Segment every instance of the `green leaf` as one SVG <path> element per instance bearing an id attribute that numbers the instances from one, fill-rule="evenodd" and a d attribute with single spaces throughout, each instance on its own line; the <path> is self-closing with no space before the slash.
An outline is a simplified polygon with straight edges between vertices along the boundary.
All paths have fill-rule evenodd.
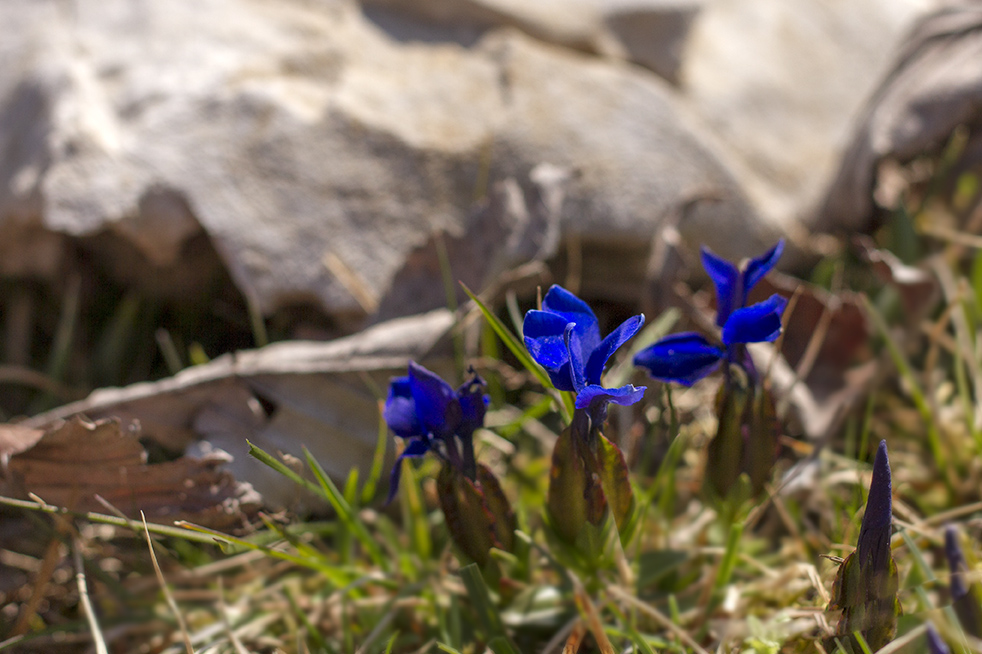
<path id="1" fill-rule="evenodd" d="M 689 558 L 689 553 L 677 550 L 656 550 L 641 553 L 638 560 L 639 570 L 637 585 L 639 591 L 657 582 L 669 573 L 676 569 Z"/>
<path id="2" fill-rule="evenodd" d="M 619 447 L 610 441 L 602 434 L 598 432 L 597 437 L 600 479 L 605 497 L 616 524 L 622 545 L 626 545 L 633 535 L 638 522 L 639 513 L 637 508 L 629 473 L 625 459 Z"/>
<path id="3" fill-rule="evenodd" d="M 360 542 L 375 564 L 386 572 L 390 572 L 390 562 L 388 557 L 384 556 L 373 536 L 370 534 L 358 515 L 352 508 L 322 467 L 304 445 L 303 450 L 307 463 L 321 487 L 323 494 L 329 501 L 343 523 Z M 250 454 L 253 447 L 250 443 Z"/>
<path id="4" fill-rule="evenodd" d="M 333 507 L 344 524 L 362 543 L 370 557 L 379 567 L 388 572 L 390 568 L 388 558 L 383 555 L 377 544 L 340 492 L 306 448 L 304 450 L 307 461 L 319 483 L 318 485 L 302 478 L 294 471 L 251 442 L 247 441 L 250 455 L 304 488 L 328 501 Z"/>
<path id="5" fill-rule="evenodd" d="M 707 446 L 707 462 L 703 485 L 710 497 L 725 500 L 734 486 L 740 474 L 744 440 L 742 432 L 749 396 L 743 385 L 726 381 L 721 385 L 716 398 L 716 414 L 718 418 L 717 433 Z"/>
<path id="6" fill-rule="evenodd" d="M 496 654 L 521 654 L 508 637 L 499 613 L 492 602 L 486 585 L 479 569 L 476 564 L 470 564 L 461 568 L 459 573 L 468 592 L 468 596 L 476 611 L 483 630 L 488 638 L 488 646 Z"/>
<path id="7" fill-rule="evenodd" d="M 212 536 L 212 541 L 221 544 L 234 544 L 244 549 L 261 552 L 269 557 L 291 562 L 302 567 L 313 569 L 323 574 L 332 585 L 342 587 L 350 583 L 351 577 L 348 573 L 334 566 L 330 565 L 320 557 L 315 558 L 300 556 L 269 547 L 255 544 L 246 540 L 225 534 L 208 528 L 184 521 L 177 521 L 174 525 Z"/>
<path id="8" fill-rule="evenodd" d="M 474 301 L 489 324 L 502 341 L 519 361 L 525 369 L 529 371 L 546 389 L 555 389 L 545 370 L 531 358 L 524 345 L 501 321 L 466 285 L 461 282 L 462 287 L 467 295 Z M 567 422 L 571 415 L 571 411 L 564 400 L 563 408 Z"/>
<path id="9" fill-rule="evenodd" d="M 362 490 L 361 499 L 361 504 L 364 506 L 370 505 L 374 500 L 377 492 L 378 484 L 382 476 L 386 452 L 388 445 L 388 427 L 382 415 L 382 405 L 380 402 L 379 407 L 379 426 L 376 445 L 371 469 Z"/>
<path id="10" fill-rule="evenodd" d="M 780 428 L 773 397 L 768 388 L 761 386 L 754 388 L 749 428 L 749 437 L 745 444 L 742 469 L 747 472 L 750 479 L 753 497 L 760 495 L 771 478 L 777 457 Z"/>

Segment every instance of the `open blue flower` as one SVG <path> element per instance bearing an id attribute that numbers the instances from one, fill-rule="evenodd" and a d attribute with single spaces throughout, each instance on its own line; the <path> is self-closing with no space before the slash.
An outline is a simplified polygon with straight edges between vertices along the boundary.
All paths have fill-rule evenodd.
<path id="1" fill-rule="evenodd" d="M 752 373 L 751 365 L 744 355 L 744 345 L 748 343 L 774 341 L 781 333 L 781 318 L 787 300 L 776 294 L 762 302 L 747 307 L 743 306 L 751 289 L 775 265 L 783 250 L 783 239 L 762 256 L 750 260 L 741 268 L 703 248 L 701 252 L 703 264 L 716 286 L 718 308 L 716 322 L 721 328 L 721 344 L 714 343 L 699 333 L 688 332 L 671 335 L 660 340 L 636 355 L 634 365 L 646 368 L 653 378 L 689 386 L 715 371 L 723 363 L 740 365 Z"/>
<path id="2" fill-rule="evenodd" d="M 705 246 L 701 247 L 701 258 L 704 268 L 714 282 L 717 294 L 717 312 L 716 323 L 720 328 L 724 327 L 732 313 L 745 306 L 751 290 L 776 264 L 783 252 L 785 240 L 781 239 L 775 246 L 759 257 L 748 260 L 739 268 L 731 262 L 716 255 Z"/>
<path id="3" fill-rule="evenodd" d="M 637 333 L 644 323 L 643 314 L 629 318 L 606 337 L 601 339 L 598 321 L 594 313 L 586 303 L 562 287 L 554 284 L 544 297 L 541 310 L 532 310 L 526 314 L 523 326 L 524 342 L 533 359 L 544 367 L 556 389 L 576 392 L 576 408 L 605 409 L 608 402 L 629 406 L 642 398 L 645 388 L 631 385 L 611 389 L 602 387 L 601 377 L 608 361 L 616 350 Z"/>
<path id="4" fill-rule="evenodd" d="M 483 424 L 489 397 L 484 394 L 485 382 L 475 373 L 472 378 L 456 390 L 438 376 L 412 360 L 408 367 L 408 376 L 392 378 L 382 415 L 392 432 L 407 441 L 406 447 L 396 461 L 391 473 L 389 502 L 398 488 L 402 459 L 409 457 L 421 457 L 431 450 L 473 480 L 476 467 L 473 448 L 473 432 Z"/>
<path id="5" fill-rule="evenodd" d="M 735 310 L 724 325 L 722 332 L 722 345 L 714 344 L 703 335 L 695 332 L 685 332 L 671 335 L 660 340 L 637 354 L 634 359 L 635 365 L 646 369 L 654 379 L 690 386 L 718 369 L 723 362 L 741 364 L 738 346 L 754 342 L 771 342 L 779 336 L 781 329 L 781 317 L 787 301 L 779 295 L 773 295 L 766 301 Z"/>

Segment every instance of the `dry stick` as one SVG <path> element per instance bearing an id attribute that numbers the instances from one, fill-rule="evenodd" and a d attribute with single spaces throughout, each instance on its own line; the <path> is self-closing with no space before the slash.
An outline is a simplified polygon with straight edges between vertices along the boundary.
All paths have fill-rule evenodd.
<path id="1" fill-rule="evenodd" d="M 93 638 L 97 654 L 109 654 L 104 638 L 97 620 L 88 594 L 83 561 L 81 554 L 81 539 L 75 535 L 72 540 L 73 557 L 76 570 L 76 579 L 79 595 L 80 604 Z"/>
<path id="2" fill-rule="evenodd" d="M 781 330 L 773 347 L 773 352 L 763 377 L 766 381 L 770 376 L 771 370 L 777 359 L 782 348 L 788 324 L 802 293 L 802 286 L 798 285 L 788 301 L 782 314 L 782 321 Z M 820 330 L 818 328 L 812 335 L 802 360 L 804 362 Z M 788 393 L 801 378 L 807 375 L 807 372 L 803 374 L 796 372 L 795 379 L 789 387 Z M 828 307 L 822 317 L 828 312 Z M 799 371 L 802 365 L 799 364 Z"/>
<path id="3" fill-rule="evenodd" d="M 181 631 L 187 654 L 194 654 L 194 652 L 189 634 L 184 620 L 174 599 L 167 585 L 155 555 L 153 544 L 145 516 L 141 509 L 141 518 L 143 522 L 145 535 L 148 546 L 153 567 L 166 601 L 176 620 Z"/>
<path id="4" fill-rule="evenodd" d="M 922 524 L 929 525 L 935 525 L 942 524 L 948 521 L 982 510 L 982 502 L 976 502 L 971 504 L 966 505 L 951 509 L 947 511 L 935 514 L 922 520 Z"/>
<path id="5" fill-rule="evenodd" d="M 615 596 L 623 602 L 633 605 L 640 611 L 653 619 L 660 624 L 663 628 L 667 629 L 675 635 L 684 643 L 691 648 L 698 654 L 709 654 L 709 652 L 698 644 L 684 629 L 673 623 L 671 619 L 663 614 L 655 608 L 642 602 L 628 593 L 617 587 L 609 587 L 608 592 Z"/>
<path id="6" fill-rule="evenodd" d="M 877 651 L 877 654 L 890 654 L 898 651 L 926 632 L 927 628 L 926 624 L 922 624 L 901 637 L 894 640 Z"/>
<path id="7" fill-rule="evenodd" d="M 567 638 L 568 635 L 579 625 L 581 625 L 580 618 L 578 614 L 565 624 L 541 650 L 541 654 L 553 654 Z"/>
<path id="8" fill-rule="evenodd" d="M 29 599 L 27 604 L 23 605 L 17 620 L 10 634 L 12 636 L 19 636 L 25 634 L 29 629 L 31 619 L 36 615 L 38 607 L 43 599 L 45 590 L 61 558 L 58 551 L 61 543 L 57 535 L 71 533 L 72 529 L 69 522 L 56 516 L 55 521 L 55 535 L 48 544 Z M 48 506 L 41 498 L 29 492 L 30 499 L 42 507 Z"/>
<path id="9" fill-rule="evenodd" d="M 30 621 L 35 615 L 44 595 L 44 591 L 50 579 L 60 560 L 59 550 L 60 540 L 53 536 L 47 547 L 35 580 L 31 595 L 26 604 L 22 605 L 20 613 L 16 622 L 10 633 L 11 636 L 21 636 L 29 631 Z"/>
<path id="10" fill-rule="evenodd" d="M 224 590 L 221 576 L 217 577 L 219 600 L 219 608 L 222 621 L 227 635 L 235 650 L 236 654 L 248 654 L 248 652 L 232 628 L 229 618 L 224 596 Z"/>
<path id="11" fill-rule="evenodd" d="M 574 586 L 574 599 L 581 613 L 584 614 L 586 625 L 593 634 L 595 640 L 602 654 L 615 654 L 615 650 L 607 637 L 595 608 L 580 580 L 576 575 L 569 571 L 568 576 Z"/>
<path id="12" fill-rule="evenodd" d="M 585 637 L 587 630 L 582 621 L 577 621 L 574 625 L 572 630 L 567 639 L 562 651 L 562 654 L 577 654 L 583 639 Z"/>
<path id="13" fill-rule="evenodd" d="M 45 374 L 17 364 L 2 364 L 0 368 L 0 383 L 7 384 L 12 384 L 24 386 L 52 394 L 59 399 L 68 401 L 80 399 L 85 396 L 85 392 L 73 388 Z"/>

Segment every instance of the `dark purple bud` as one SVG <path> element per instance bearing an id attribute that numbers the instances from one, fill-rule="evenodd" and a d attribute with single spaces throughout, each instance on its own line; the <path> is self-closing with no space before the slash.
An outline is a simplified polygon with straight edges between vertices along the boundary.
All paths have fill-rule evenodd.
<path id="1" fill-rule="evenodd" d="M 892 518 L 892 482 L 886 444 L 885 440 L 880 442 L 873 465 L 873 472 L 865 511 L 858 539 L 858 551 L 860 568 L 871 566 L 870 572 L 887 572 L 891 558 L 890 542 Z"/>

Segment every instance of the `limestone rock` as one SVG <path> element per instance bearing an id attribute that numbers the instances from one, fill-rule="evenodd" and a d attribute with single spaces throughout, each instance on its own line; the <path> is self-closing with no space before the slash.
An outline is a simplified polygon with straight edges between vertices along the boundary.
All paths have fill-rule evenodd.
<path id="1" fill-rule="evenodd" d="M 822 229 L 863 229 L 869 226 L 875 215 L 874 192 L 881 163 L 892 160 L 904 165 L 922 154 L 938 157 L 958 127 L 976 125 L 982 119 L 982 12 L 979 3 L 960 2 L 933 13 L 921 20 L 896 54 L 893 67 L 866 108 L 851 144 L 828 191 L 816 225 Z M 982 167 L 982 139 L 976 130 L 971 130 L 958 161 L 951 172 L 953 178 L 962 170 Z"/>
<path id="2" fill-rule="evenodd" d="M 715 0 L 706 4 L 695 20 L 683 57 L 681 84 L 686 101 L 720 139 L 714 152 L 728 160 L 755 207 L 766 221 L 788 231 L 813 214 L 845 148 L 857 117 L 888 68 L 895 48 L 914 21 L 936 3 L 931 0 L 865 0 L 831 3 L 820 0 Z"/>
<path id="3" fill-rule="evenodd" d="M 8 26 L 3 41 L 6 65 L 0 71 L 0 125 L 5 125 L 0 162 L 0 229 L 23 214 L 55 234 L 86 235 L 109 230 L 130 240 L 152 266 L 171 262 L 200 228 L 208 234 L 244 295 L 264 314 L 298 298 L 321 306 L 328 315 L 355 325 L 376 313 L 409 254 L 439 229 L 460 236 L 468 210 L 494 180 L 523 179 L 542 161 L 573 171 L 562 209 L 561 235 L 644 257 L 658 224 L 684 206 L 707 243 L 721 251 L 755 252 L 774 237 L 760 231 L 737 184 L 680 109 L 669 86 L 644 70 L 546 45 L 514 30 L 492 31 L 466 47 L 455 41 L 401 41 L 366 16 L 357 5 L 341 2 L 242 2 L 216 0 L 134 3 L 127 0 L 81 0 L 69 6 L 53 1 L 16 0 L 0 5 L 0 23 Z M 615 258 L 604 272 L 636 297 L 639 284 Z"/>

